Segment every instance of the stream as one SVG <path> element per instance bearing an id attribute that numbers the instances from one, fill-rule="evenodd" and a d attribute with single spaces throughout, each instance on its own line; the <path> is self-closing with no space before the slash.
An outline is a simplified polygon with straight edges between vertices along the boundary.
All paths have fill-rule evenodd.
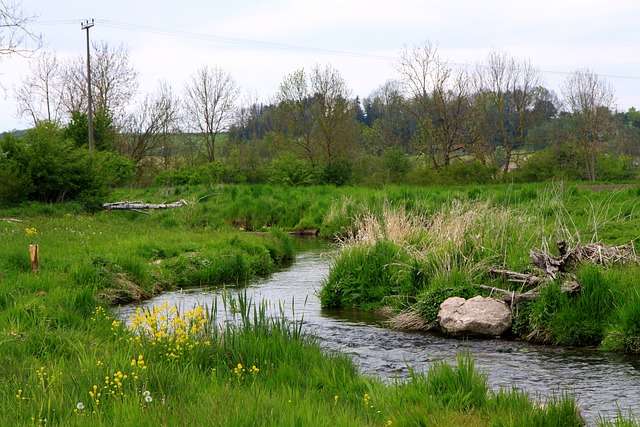
<path id="1" fill-rule="evenodd" d="M 488 375 L 489 384 L 495 389 L 516 387 L 534 396 L 543 397 L 566 391 L 575 396 L 584 416 L 592 423 L 600 416 L 612 420 L 620 410 L 626 416 L 630 411 L 640 416 L 640 358 L 592 350 L 542 346 L 516 341 L 496 339 L 482 340 L 478 339 L 456 340 L 429 333 L 403 332 L 383 328 L 380 319 L 370 314 L 354 311 L 323 311 L 316 293 L 329 270 L 331 261 L 330 253 L 325 249 L 300 252 L 293 264 L 287 269 L 255 282 L 247 288 L 227 290 L 227 292 L 244 292 L 256 303 L 268 300 L 271 314 L 280 314 L 280 304 L 287 315 L 295 311 L 295 319 L 303 318 L 304 330 L 316 336 L 321 346 L 329 351 L 338 351 L 349 355 L 363 373 L 389 380 L 408 376 L 409 367 L 417 371 L 425 371 L 436 361 L 444 360 L 455 363 L 456 354 L 467 351 L 473 356 L 477 368 Z M 221 289 L 198 289 L 164 293 L 141 304 L 122 306 L 117 309 L 118 316 L 127 320 L 139 306 L 149 307 L 167 302 L 185 310 L 201 304 L 212 308 L 216 299 L 220 318 L 224 318 Z"/>

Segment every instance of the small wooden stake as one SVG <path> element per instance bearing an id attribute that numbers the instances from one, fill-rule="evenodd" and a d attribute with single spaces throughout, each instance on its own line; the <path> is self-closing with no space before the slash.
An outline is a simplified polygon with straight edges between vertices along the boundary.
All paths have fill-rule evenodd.
<path id="1" fill-rule="evenodd" d="M 39 246 L 36 244 L 30 244 L 29 247 L 29 251 L 31 266 L 32 272 L 36 273 L 39 269 Z"/>

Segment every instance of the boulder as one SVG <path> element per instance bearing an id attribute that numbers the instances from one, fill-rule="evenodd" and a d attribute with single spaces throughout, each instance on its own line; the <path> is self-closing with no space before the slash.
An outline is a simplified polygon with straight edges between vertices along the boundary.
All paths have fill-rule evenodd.
<path id="1" fill-rule="evenodd" d="M 448 334 L 457 335 L 475 335 L 498 336 L 510 329 L 512 322 L 511 310 L 507 304 L 502 301 L 491 298 L 477 296 L 467 300 L 459 297 L 452 297 L 445 300 L 440 306 L 438 314 L 438 322 L 442 330 Z"/>

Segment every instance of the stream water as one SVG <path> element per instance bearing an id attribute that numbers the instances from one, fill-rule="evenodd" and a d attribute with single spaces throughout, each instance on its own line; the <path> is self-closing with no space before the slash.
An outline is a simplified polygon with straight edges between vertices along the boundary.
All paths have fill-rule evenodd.
<path id="1" fill-rule="evenodd" d="M 247 288 L 231 292 L 244 292 L 256 303 L 268 300 L 272 314 L 279 314 L 282 305 L 286 314 L 295 309 L 295 319 L 304 319 L 304 330 L 315 335 L 324 348 L 348 354 L 363 373 L 380 376 L 385 379 L 401 378 L 408 375 L 409 367 L 418 371 L 426 371 L 433 362 L 443 360 L 454 362 L 457 353 L 470 352 L 479 369 L 487 374 L 491 387 L 516 387 L 537 396 L 549 396 L 565 390 L 576 397 L 584 416 L 592 422 L 600 416 L 611 420 L 620 411 L 627 416 L 630 411 L 640 416 L 640 358 L 600 352 L 593 350 L 538 346 L 522 342 L 496 339 L 486 340 L 455 340 L 432 334 L 395 331 L 384 328 L 380 320 L 370 315 L 352 311 L 328 312 L 321 309 L 316 293 L 329 270 L 331 260 L 327 250 L 316 250 L 301 252 L 291 267 L 253 284 Z M 199 289 L 186 291 L 167 292 L 143 303 L 147 307 L 166 302 L 188 310 L 198 304 L 213 307 L 216 299 L 219 312 L 223 310 L 220 289 Z M 137 304 L 118 308 L 119 316 L 126 319 L 135 311 Z"/>

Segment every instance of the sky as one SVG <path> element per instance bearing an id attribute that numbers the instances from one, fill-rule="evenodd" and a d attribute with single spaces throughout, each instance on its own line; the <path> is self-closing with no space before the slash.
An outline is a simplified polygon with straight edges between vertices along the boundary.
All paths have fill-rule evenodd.
<path id="1" fill-rule="evenodd" d="M 483 60 L 491 50 L 504 51 L 516 57 L 529 60 L 541 70 L 545 85 L 558 92 L 562 80 L 573 70 L 588 68 L 605 77 L 616 91 L 616 108 L 625 110 L 632 106 L 640 107 L 640 0 L 481 0 L 416 1 L 342 0 L 221 1 L 215 0 L 150 1 L 144 0 L 22 0 L 23 10 L 36 18 L 31 28 L 44 37 L 43 49 L 55 51 L 61 59 L 84 55 L 85 35 L 80 29 L 80 20 L 94 17 L 97 22 L 91 33 L 92 40 L 126 45 L 140 78 L 139 96 L 156 89 L 160 81 L 169 82 L 179 93 L 191 74 L 202 65 L 218 66 L 229 72 L 241 86 L 245 99 L 271 100 L 284 75 L 298 68 L 330 63 L 343 74 L 354 96 L 365 97 L 387 80 L 397 78 L 396 61 L 402 48 L 430 41 L 438 46 L 441 55 L 449 61 L 471 66 Z M 18 117 L 13 92 L 30 67 L 28 57 L 0 58 L 0 131 L 28 127 L 29 121 Z"/>

